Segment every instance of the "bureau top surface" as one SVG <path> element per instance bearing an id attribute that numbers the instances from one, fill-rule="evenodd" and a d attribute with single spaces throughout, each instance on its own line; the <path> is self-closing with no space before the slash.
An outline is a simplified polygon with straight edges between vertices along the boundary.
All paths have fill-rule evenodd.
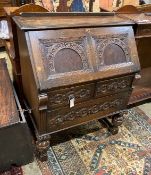
<path id="1" fill-rule="evenodd" d="M 123 17 L 129 19 L 138 24 L 143 24 L 141 25 L 146 24 L 151 24 L 151 13 L 143 13 L 139 14 L 123 14 L 118 16 Z"/>
<path id="2" fill-rule="evenodd" d="M 13 18 L 19 27 L 23 30 L 27 30 L 44 29 L 66 28 L 79 27 L 91 27 L 107 26 L 126 25 L 132 25 L 133 23 L 131 20 L 122 18 L 117 16 L 113 14 L 109 15 L 102 15 L 98 13 L 99 14 L 87 14 L 89 15 L 83 14 L 73 14 L 75 13 L 69 14 L 71 15 L 65 14 L 43 13 L 35 15 L 31 13 L 31 17 L 30 15 L 21 16 L 17 16 L 13 17 Z"/>
<path id="3" fill-rule="evenodd" d="M 3 127 L 16 122 L 19 121 L 19 116 L 18 114 L 16 105 L 14 97 L 13 92 L 11 81 L 9 77 L 8 70 L 7 72 L 6 64 L 4 59 L 0 59 L 0 92 L 0 127 Z"/>

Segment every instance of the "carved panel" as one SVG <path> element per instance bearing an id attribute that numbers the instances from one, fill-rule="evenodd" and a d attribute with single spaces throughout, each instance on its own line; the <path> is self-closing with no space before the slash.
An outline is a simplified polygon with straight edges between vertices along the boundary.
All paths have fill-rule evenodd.
<path id="1" fill-rule="evenodd" d="M 96 88 L 96 96 L 99 96 L 104 95 L 110 93 L 112 94 L 116 92 L 120 92 L 120 91 L 125 89 L 127 88 L 131 88 L 131 85 L 134 77 L 133 75 L 131 76 L 123 77 L 112 79 L 109 81 L 110 80 L 102 81 L 98 82 Z"/>
<path id="2" fill-rule="evenodd" d="M 78 53 L 73 50 L 66 48 L 64 49 L 62 49 L 56 53 L 54 61 L 54 65 L 56 73 L 61 73 L 75 71 L 82 70 L 83 68 L 83 66 L 81 58 Z"/>
<path id="3" fill-rule="evenodd" d="M 69 88 L 62 89 L 48 92 L 48 106 L 51 107 L 55 107 L 57 104 L 57 106 L 64 105 L 68 105 L 69 103 L 69 96 L 71 96 L 72 95 L 75 99 L 75 103 L 88 99 L 89 99 L 93 96 L 94 92 L 94 84 L 92 83 L 90 84 L 89 84 L 78 86 L 73 87 Z"/>
<path id="4" fill-rule="evenodd" d="M 93 106 L 83 107 L 82 107 L 78 109 L 72 109 L 65 114 L 60 112 L 61 111 L 55 112 L 56 116 L 52 119 L 49 120 L 49 126 L 57 125 L 59 124 L 63 124 L 64 122 L 76 120 L 81 118 L 86 117 L 90 115 L 105 111 L 106 111 L 112 108 L 113 109 L 114 107 L 117 111 L 118 108 L 119 110 L 121 106 L 125 103 L 125 99 L 119 98 L 112 100 L 103 102 L 100 102 L 100 104 L 94 104 Z"/>
<path id="5" fill-rule="evenodd" d="M 82 70 L 86 71 L 89 70 L 89 64 L 87 59 L 87 55 L 85 43 L 86 39 L 85 37 L 75 39 L 71 38 L 47 39 L 39 39 L 40 47 L 43 59 L 45 69 L 48 74 L 48 75 L 52 75 L 67 72 L 71 72 L 75 71 Z M 60 72 L 60 67 L 64 68 L 63 69 L 62 72 Z M 77 67 L 73 67 L 76 65 L 77 65 Z"/>
<path id="6" fill-rule="evenodd" d="M 111 65 L 118 64 L 122 63 L 127 62 L 125 54 L 122 48 L 115 44 L 111 44 L 113 43 L 109 44 L 105 47 L 104 52 L 102 57 L 102 61 L 103 60 L 105 65 Z"/>
<path id="7" fill-rule="evenodd" d="M 117 49 L 113 48 L 113 52 L 114 51 L 120 52 L 119 57 L 120 58 L 121 54 L 123 57 L 122 50 L 124 54 L 124 58 L 121 60 L 119 60 L 119 63 L 124 62 L 129 62 L 130 60 L 130 56 L 128 46 L 128 34 L 115 34 L 113 35 L 96 36 L 93 36 L 94 40 L 95 40 L 97 53 L 98 59 L 98 67 L 106 65 L 105 61 L 106 57 L 104 55 L 105 49 L 108 47 L 117 47 L 115 48 Z M 112 48 L 108 49 L 108 55 L 106 56 L 110 57 L 108 59 L 112 59 L 113 55 L 112 51 L 111 53 L 111 49 Z M 113 60 L 113 64 L 117 64 L 116 61 Z M 118 59 L 117 57 L 117 61 L 118 63 Z M 115 54 L 117 54 L 116 52 Z M 114 59 L 116 59 L 115 57 Z M 107 64 L 109 64 L 108 62 Z"/>

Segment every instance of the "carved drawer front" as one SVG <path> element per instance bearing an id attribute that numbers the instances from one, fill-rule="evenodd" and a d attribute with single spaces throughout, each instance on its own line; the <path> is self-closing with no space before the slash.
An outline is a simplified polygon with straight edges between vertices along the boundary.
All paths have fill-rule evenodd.
<path id="1" fill-rule="evenodd" d="M 70 106 L 70 100 L 73 100 L 73 102 L 71 102 L 76 104 L 78 103 L 92 98 L 94 94 L 94 88 L 95 86 L 92 82 L 91 84 L 87 84 L 78 86 L 73 86 L 69 88 L 62 89 L 56 90 L 49 92 L 48 93 L 48 108 L 54 108 L 67 105 Z M 74 104 L 71 105 L 75 106 L 74 105 Z"/>
<path id="2" fill-rule="evenodd" d="M 93 100 L 88 101 L 80 104 L 75 107 L 71 108 L 66 107 L 55 110 L 49 111 L 48 109 L 47 118 L 47 126 L 48 126 L 47 130 L 51 132 L 55 132 L 55 131 L 64 129 L 70 127 L 78 125 L 91 120 L 98 119 L 119 111 L 120 110 L 125 109 L 130 95 L 130 91 L 129 91 L 118 94 L 116 94 Z"/>
<path id="3" fill-rule="evenodd" d="M 100 97 L 108 94 L 113 94 L 118 92 L 123 91 L 127 89 L 131 88 L 133 79 L 134 77 L 134 75 L 129 75 L 131 76 L 127 76 L 118 78 L 111 79 L 109 80 L 101 81 L 97 82 L 95 94 L 96 97 Z"/>
<path id="4" fill-rule="evenodd" d="M 139 25 L 137 32 L 137 36 L 140 36 L 151 35 L 151 25 Z"/>

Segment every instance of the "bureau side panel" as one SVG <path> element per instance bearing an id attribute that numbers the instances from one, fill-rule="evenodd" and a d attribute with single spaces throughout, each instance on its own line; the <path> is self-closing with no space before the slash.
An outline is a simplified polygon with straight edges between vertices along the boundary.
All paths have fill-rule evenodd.
<path id="1" fill-rule="evenodd" d="M 17 29 L 18 34 L 19 46 L 21 69 L 22 80 L 24 96 L 27 101 L 29 105 L 32 110 L 32 113 L 34 117 L 35 122 L 40 133 L 44 132 L 45 128 L 45 118 L 43 115 L 42 120 L 39 110 L 38 87 L 38 83 L 34 75 L 34 71 L 32 67 L 32 63 L 30 57 L 32 57 L 30 47 L 30 42 L 28 37 L 28 33 L 25 32 L 25 33 L 18 29 Z"/>

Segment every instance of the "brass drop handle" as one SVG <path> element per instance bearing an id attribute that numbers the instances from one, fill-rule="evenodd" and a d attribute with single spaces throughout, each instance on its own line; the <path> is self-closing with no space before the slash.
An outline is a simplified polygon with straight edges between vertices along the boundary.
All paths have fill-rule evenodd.
<path id="1" fill-rule="evenodd" d="M 69 104 L 70 108 L 74 107 L 75 105 L 75 98 L 73 94 L 69 95 L 68 99 L 69 97 Z"/>

